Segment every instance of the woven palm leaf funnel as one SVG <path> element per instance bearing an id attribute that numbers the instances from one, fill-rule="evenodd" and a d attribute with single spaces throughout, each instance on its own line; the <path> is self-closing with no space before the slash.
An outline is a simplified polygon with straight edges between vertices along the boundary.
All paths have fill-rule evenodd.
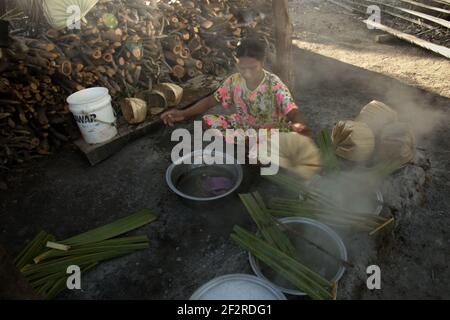
<path id="1" fill-rule="evenodd" d="M 276 149 L 271 145 L 275 142 L 278 146 L 278 152 L 274 152 L 273 156 L 270 158 L 273 163 L 286 170 L 287 172 L 292 173 L 306 180 L 310 179 L 313 176 L 319 171 L 321 167 L 320 154 L 319 150 L 312 139 L 294 132 L 281 132 L 279 135 L 279 139 L 278 143 L 271 140 L 268 149 L 268 154 L 272 150 Z"/>
<path id="2" fill-rule="evenodd" d="M 398 121 L 398 116 L 397 112 L 385 104 L 379 101 L 374 100 L 362 108 L 359 115 L 356 117 L 355 121 L 362 122 L 368 125 L 370 129 L 371 129 L 375 136 L 377 136 L 383 127 L 391 123 Z"/>
<path id="3" fill-rule="evenodd" d="M 183 88 L 175 84 L 166 82 L 156 85 L 155 85 L 154 89 L 160 92 L 163 92 L 167 100 L 167 106 L 170 107 L 174 107 L 178 105 L 180 103 L 183 96 Z"/>
<path id="4" fill-rule="evenodd" d="M 347 120 L 345 121 L 339 121 L 332 130 L 332 137 L 331 135 L 332 142 L 335 147 L 335 151 L 338 156 L 351 161 L 360 162 L 369 160 L 373 154 L 375 146 L 375 138 L 373 132 L 366 123 Z"/>
<path id="5" fill-rule="evenodd" d="M 401 166 L 411 162 L 414 160 L 416 152 L 416 143 L 414 134 L 409 124 L 401 122 L 395 122 L 397 123 L 392 123 L 384 127 L 381 131 L 377 144 L 375 160 L 378 162 L 393 162 L 397 163 Z"/>
<path id="6" fill-rule="evenodd" d="M 79 21 L 83 19 L 86 15 L 98 2 L 98 0 L 43 0 L 43 11 L 46 18 L 49 24 L 55 28 L 62 29 Z"/>
<path id="7" fill-rule="evenodd" d="M 146 101 L 148 109 L 151 115 L 157 115 L 161 113 L 168 108 L 168 103 L 167 98 L 164 92 L 159 90 L 154 89 L 156 90 L 148 90 L 142 91 L 137 94 L 136 93 L 136 97 Z"/>
<path id="8" fill-rule="evenodd" d="M 147 113 L 147 104 L 144 100 L 137 98 L 125 98 L 120 104 L 123 116 L 128 123 L 133 124 L 137 124 L 142 122 L 146 119 Z"/>

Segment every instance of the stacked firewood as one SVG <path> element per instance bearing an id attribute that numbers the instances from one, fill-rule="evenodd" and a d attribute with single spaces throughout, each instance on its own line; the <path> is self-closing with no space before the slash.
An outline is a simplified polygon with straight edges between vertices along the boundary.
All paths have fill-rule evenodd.
<path id="1" fill-rule="evenodd" d="M 251 33 L 256 33 L 270 41 L 270 24 L 266 22 L 261 8 L 249 7 L 248 1 L 238 0 L 210 0 L 182 1 L 172 4 L 168 1 L 115 0 L 99 2 L 82 21 L 80 29 L 64 30 L 47 29 L 34 38 L 26 34 L 15 36 L 9 48 L 3 50 L 0 60 L 0 141 L 0 169 L 29 160 L 36 156 L 48 154 L 52 148 L 70 140 L 76 135 L 77 131 L 65 101 L 68 95 L 84 88 L 96 86 L 106 87 L 115 101 L 125 97 L 132 97 L 142 91 L 151 90 L 153 85 L 163 81 L 182 83 L 203 76 L 224 77 L 232 70 L 234 62 L 233 52 L 240 38 Z"/>
<path id="2" fill-rule="evenodd" d="M 0 82 L 0 168 L 8 167 L 12 164 L 25 162 L 38 155 L 47 155 L 50 151 L 50 144 L 57 147 L 63 143 L 68 141 L 74 131 L 69 111 L 64 101 L 66 94 L 58 79 L 61 75 L 58 71 L 61 65 L 59 57 L 54 51 L 55 47 L 52 43 L 39 40 L 16 37 L 11 47 L 3 51 L 0 66 L 1 73 Z"/>

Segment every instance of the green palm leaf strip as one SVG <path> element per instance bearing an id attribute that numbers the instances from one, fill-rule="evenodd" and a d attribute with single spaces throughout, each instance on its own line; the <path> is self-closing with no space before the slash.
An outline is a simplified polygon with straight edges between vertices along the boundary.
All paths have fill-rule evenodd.
<path id="1" fill-rule="evenodd" d="M 320 131 L 317 137 L 317 141 L 322 162 L 322 168 L 326 173 L 335 172 L 339 172 L 340 169 L 338 160 L 335 153 L 335 149 L 327 130 L 324 129 Z"/>
<path id="2" fill-rule="evenodd" d="M 283 231 L 272 221 L 272 217 L 265 206 L 263 201 L 261 197 L 257 192 L 252 194 L 241 194 L 239 195 L 248 212 L 258 227 L 259 230 L 266 241 L 271 244 L 275 246 L 284 252 L 291 255 L 295 255 L 296 251 L 289 239 Z"/>
<path id="3" fill-rule="evenodd" d="M 156 217 L 149 209 L 145 209 L 105 225 L 56 243 L 70 246 L 69 250 L 65 251 L 45 248 L 47 241 L 55 242 L 55 238 L 42 230 L 32 241 L 31 240 L 17 256 L 15 260 L 16 266 L 30 283 L 37 293 L 49 299 L 54 297 L 65 288 L 68 275 L 66 273 L 67 267 L 71 265 L 79 265 L 82 271 L 86 271 L 92 268 L 100 262 L 148 248 L 148 236 L 139 236 L 117 237 L 154 221 Z"/>
<path id="4" fill-rule="evenodd" d="M 231 238 L 248 251 L 258 259 L 270 267 L 300 290 L 304 292 L 314 299 L 329 299 L 333 298 L 332 290 L 333 284 L 324 278 L 274 246 L 247 231 L 239 226 L 235 226 L 232 233 Z"/>
<path id="5" fill-rule="evenodd" d="M 99 242 L 108 239 L 113 238 L 152 222 L 157 218 L 149 209 L 144 209 L 136 213 L 120 219 L 101 227 L 89 231 L 62 241 L 59 243 L 71 246 L 82 245 Z M 59 250 L 49 250 L 33 259 L 36 263 L 44 260 L 56 254 Z"/>

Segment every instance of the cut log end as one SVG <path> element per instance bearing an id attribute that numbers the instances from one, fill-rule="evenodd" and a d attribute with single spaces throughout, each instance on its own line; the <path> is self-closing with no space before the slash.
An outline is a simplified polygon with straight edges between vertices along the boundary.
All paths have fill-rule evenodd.
<path id="1" fill-rule="evenodd" d="M 172 68 L 172 73 L 176 78 L 180 79 L 184 77 L 186 73 L 185 68 L 179 65 L 177 65 Z"/>

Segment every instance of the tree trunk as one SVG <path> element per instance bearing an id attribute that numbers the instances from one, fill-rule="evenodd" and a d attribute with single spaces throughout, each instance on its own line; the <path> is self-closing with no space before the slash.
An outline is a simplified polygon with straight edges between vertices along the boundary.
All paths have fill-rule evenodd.
<path id="1" fill-rule="evenodd" d="M 287 0 L 272 0 L 272 5 L 274 17 L 275 38 L 276 54 L 276 59 L 275 72 L 289 88 L 292 92 L 294 86 L 292 55 L 292 39 L 293 27 L 289 17 Z"/>

